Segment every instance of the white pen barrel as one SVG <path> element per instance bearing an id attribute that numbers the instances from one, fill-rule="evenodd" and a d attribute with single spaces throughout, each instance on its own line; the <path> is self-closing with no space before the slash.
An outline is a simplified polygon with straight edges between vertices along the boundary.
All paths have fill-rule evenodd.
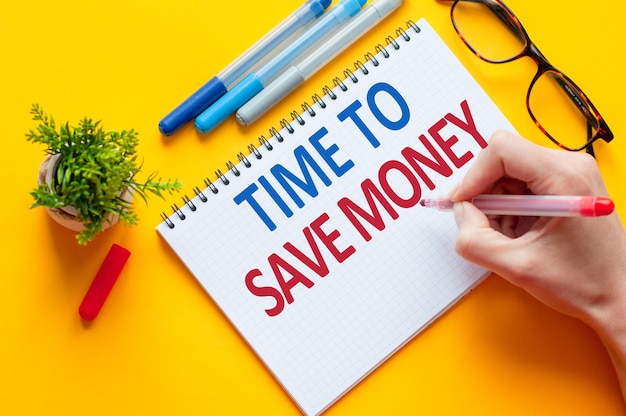
<path id="1" fill-rule="evenodd" d="M 489 214 L 521 216 L 580 216 L 580 197 L 568 196 L 509 195 L 502 196 L 496 195 L 481 195 L 473 198 L 472 203 L 484 213 Z"/>
<path id="2" fill-rule="evenodd" d="M 353 18 L 343 27 L 328 34 L 321 43 L 309 48 L 300 62 L 286 70 L 283 74 L 275 79 L 260 92 L 237 111 L 236 118 L 241 125 L 248 125 L 254 122 L 265 112 L 315 73 L 342 52 L 362 35 L 388 15 L 402 4 L 402 0 L 376 0 Z"/>
<path id="3" fill-rule="evenodd" d="M 243 125 L 249 125 L 255 121 L 270 108 L 274 106 L 276 103 L 303 83 L 305 79 L 296 67 L 291 67 L 240 108 L 236 111 L 236 118 L 239 123 Z"/>
<path id="4" fill-rule="evenodd" d="M 313 2 L 307 1 L 260 39 L 246 51 L 220 72 L 217 76 L 229 90 L 232 87 L 246 75 L 250 72 L 254 71 L 274 56 L 278 54 L 281 50 L 280 46 L 286 43 L 287 40 L 291 39 L 316 19 L 323 15 L 324 11 L 323 1 L 317 1 Z"/>
<path id="5" fill-rule="evenodd" d="M 315 49 L 297 64 L 306 79 L 310 77 L 327 64 L 363 35 L 366 30 L 372 27 L 381 20 L 385 15 L 380 12 L 375 4 L 365 9 L 343 28 L 336 32 L 320 47 Z"/>

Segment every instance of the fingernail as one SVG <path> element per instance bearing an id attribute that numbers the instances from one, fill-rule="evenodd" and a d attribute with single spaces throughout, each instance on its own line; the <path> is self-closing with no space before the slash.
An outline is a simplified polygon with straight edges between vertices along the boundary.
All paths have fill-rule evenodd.
<path id="1" fill-rule="evenodd" d="M 459 202 L 454 204 L 453 209 L 453 213 L 456 224 L 458 228 L 460 228 L 463 222 L 465 213 L 464 210 L 464 204 L 463 202 Z"/>

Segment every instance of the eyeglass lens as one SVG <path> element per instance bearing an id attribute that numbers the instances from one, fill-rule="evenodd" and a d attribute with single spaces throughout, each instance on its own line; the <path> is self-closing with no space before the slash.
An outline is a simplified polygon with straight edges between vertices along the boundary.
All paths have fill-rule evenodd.
<path id="1" fill-rule="evenodd" d="M 527 99 L 529 113 L 539 128 L 558 145 L 570 150 L 581 150 L 598 131 L 598 123 L 593 111 L 579 88 L 557 70 L 547 70 L 540 75 L 530 87 Z M 460 1 L 455 4 L 452 10 L 453 23 L 460 36 L 470 49 L 483 60 L 494 63 L 504 63 L 526 55 L 528 40 L 519 23 L 508 10 L 501 6 L 498 2 L 486 0 L 481 2 L 467 1 Z M 592 135 L 588 135 L 590 126 Z"/>

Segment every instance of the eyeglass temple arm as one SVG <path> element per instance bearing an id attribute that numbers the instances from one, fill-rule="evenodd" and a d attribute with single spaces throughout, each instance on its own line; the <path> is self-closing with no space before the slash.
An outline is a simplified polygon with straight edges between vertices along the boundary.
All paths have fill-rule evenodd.
<path id="1" fill-rule="evenodd" d="M 570 99 L 580 111 L 587 120 L 588 126 L 595 124 L 596 120 L 595 115 L 590 112 L 582 97 L 567 83 L 565 82 L 563 78 L 551 73 L 551 74 L 559 86 L 565 91 L 567 95 Z"/>
<path id="2" fill-rule="evenodd" d="M 587 136 L 588 144 L 585 148 L 585 151 L 595 159 L 596 158 L 595 153 L 595 151 L 593 147 L 593 142 L 591 141 L 593 134 L 593 129 L 590 123 L 588 123 L 587 126 Z"/>
<path id="3" fill-rule="evenodd" d="M 563 75 L 559 76 L 553 72 L 549 72 L 549 75 L 552 76 L 561 89 L 565 92 L 568 97 L 586 119 L 589 127 L 597 123 L 595 115 L 589 111 L 589 109 L 585 102 L 586 101 L 563 77 Z M 556 70 L 553 65 L 552 66 L 536 46 L 534 43 L 530 42 L 528 47 L 532 49 L 532 53 L 537 57 L 537 64 L 542 72 L 548 70 Z"/>
<path id="4" fill-rule="evenodd" d="M 597 125 L 597 133 L 595 133 L 596 139 L 600 138 L 608 143 L 614 138 L 614 136 L 604 119 L 600 118 L 596 118 L 596 114 L 590 111 L 590 107 L 597 112 L 597 111 L 591 102 L 585 99 L 568 83 L 564 79 L 551 72 L 550 74 L 560 86 L 563 91 L 565 91 L 568 97 L 579 110 L 587 121 L 588 138 L 589 142 L 585 150 L 595 158 L 595 154 L 591 140 L 594 135 L 594 125 Z"/>

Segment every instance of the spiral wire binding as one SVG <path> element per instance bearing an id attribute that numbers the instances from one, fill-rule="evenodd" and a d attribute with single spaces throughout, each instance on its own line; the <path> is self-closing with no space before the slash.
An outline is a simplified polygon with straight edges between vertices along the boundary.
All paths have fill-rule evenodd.
<path id="1" fill-rule="evenodd" d="M 311 97 L 314 104 L 317 104 L 320 109 L 324 109 L 328 106 L 323 97 L 333 100 L 339 98 L 333 89 L 338 88 L 344 92 L 348 90 L 350 82 L 354 84 L 359 83 L 359 78 L 355 73 L 360 73 L 365 77 L 371 72 L 362 61 L 358 60 L 354 64 L 355 70 L 345 69 L 343 73 L 344 79 L 335 76 L 332 81 L 335 88 L 331 88 L 326 85 L 322 88 L 322 96 L 315 94 Z M 375 55 L 368 51 L 364 56 L 365 63 L 370 63 L 375 67 L 380 66 L 380 60 L 375 56 L 380 54 L 385 60 L 391 57 L 388 47 L 398 51 L 402 46 L 397 40 L 401 38 L 407 42 L 411 40 L 410 30 L 419 34 L 421 30 L 414 21 L 410 20 L 406 24 L 406 29 L 401 27 L 396 30 L 396 37 L 390 36 L 385 37 L 386 47 L 378 43 L 375 47 Z M 311 117 L 315 117 L 317 113 L 309 103 L 305 102 L 301 104 L 302 112 L 295 110 L 290 113 L 291 122 L 284 118 L 279 121 L 280 130 L 274 127 L 269 128 L 269 135 L 280 144 L 285 139 L 281 131 L 285 131 L 291 135 L 296 131 L 295 125 L 305 126 L 306 120 L 301 116 L 306 112 Z M 236 156 L 246 169 L 253 165 L 249 158 L 261 159 L 264 155 L 259 148 L 264 148 L 268 151 L 272 151 L 274 147 L 266 137 L 262 135 L 258 138 L 259 147 L 253 144 L 248 145 L 248 157 L 241 152 Z M 179 207 L 175 202 L 171 206 L 172 212 L 183 222 L 187 217 L 182 209 L 186 206 L 190 212 L 195 212 L 198 208 L 196 204 L 186 194 L 182 198 L 184 207 Z M 232 161 L 226 161 L 226 170 L 236 177 L 242 175 L 240 170 Z M 194 195 L 203 203 L 208 203 L 209 197 L 196 185 L 193 189 Z M 204 179 L 205 188 L 218 195 L 220 189 L 208 177 Z M 229 185 L 231 180 L 218 168 L 215 172 L 217 178 L 225 186 Z M 163 211 L 160 216 L 169 229 L 175 228 L 175 222 Z"/>

